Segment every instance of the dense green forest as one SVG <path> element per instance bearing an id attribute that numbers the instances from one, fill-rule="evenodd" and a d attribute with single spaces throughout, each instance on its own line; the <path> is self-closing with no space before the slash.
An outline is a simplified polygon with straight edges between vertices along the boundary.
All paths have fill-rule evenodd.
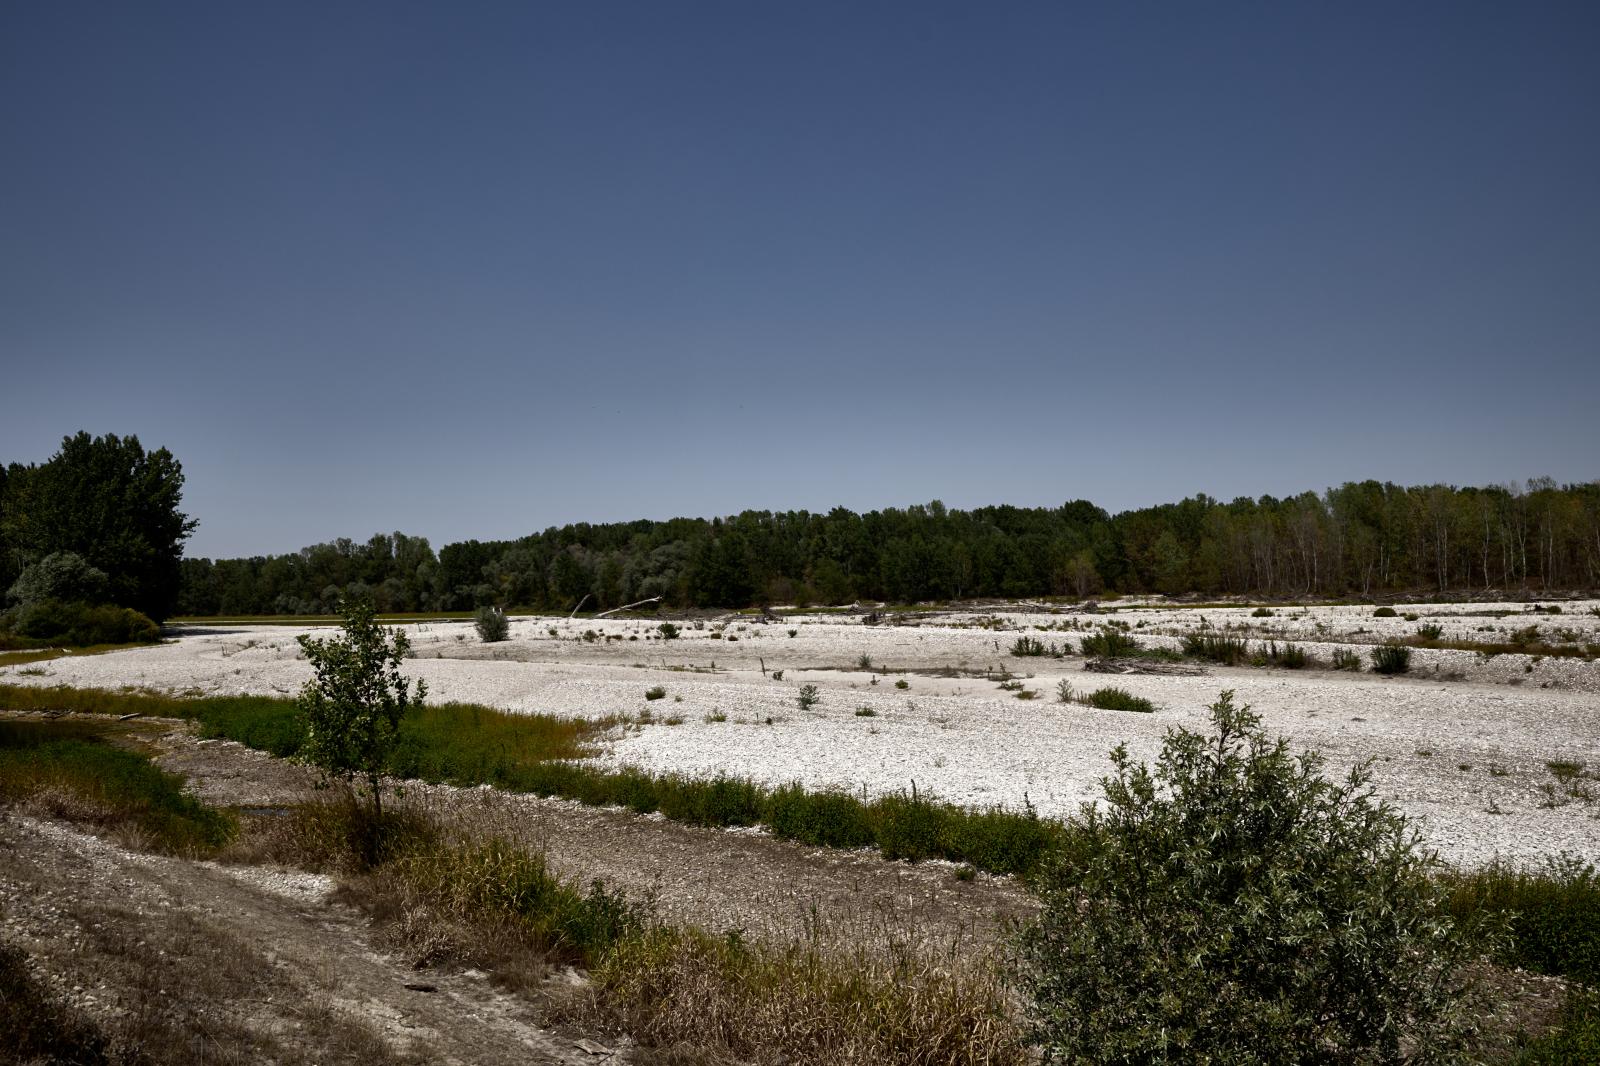
<path id="1" fill-rule="evenodd" d="M 227 560 L 183 559 L 178 613 L 189 615 L 323 612 L 351 591 L 371 595 L 380 610 L 460 610 L 488 604 L 549 609 L 605 609 L 659 594 L 669 606 L 735 607 L 766 603 L 844 603 L 860 598 L 905 602 L 981 597 L 1094 596 L 1108 591 L 1326 597 L 1501 590 L 1509 594 L 1600 587 L 1600 482 L 1565 486 L 1540 478 L 1524 488 L 1403 487 L 1370 481 L 1284 499 L 1267 497 L 1222 503 L 1204 496 L 1113 515 L 1086 501 L 1055 508 L 986 507 L 963 512 L 934 503 L 868 513 L 748 512 L 729 518 L 570 525 L 510 541 L 452 543 L 435 553 L 425 538 L 379 534 L 362 544 L 344 538 L 284 555 Z"/>
<path id="2" fill-rule="evenodd" d="M 183 481 L 181 466 L 165 447 L 147 451 L 135 436 L 79 434 L 64 438 L 60 450 L 44 463 L 0 466 L 0 608 L 0 647 L 45 643 L 89 644 L 155 639 L 155 622 L 169 615 L 179 598 L 181 546 L 196 524 L 180 510 Z"/>

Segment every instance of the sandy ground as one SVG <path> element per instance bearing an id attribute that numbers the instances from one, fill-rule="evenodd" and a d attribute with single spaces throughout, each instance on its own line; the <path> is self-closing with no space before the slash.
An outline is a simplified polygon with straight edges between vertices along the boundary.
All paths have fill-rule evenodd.
<path id="1" fill-rule="evenodd" d="M 1549 641 L 1600 643 L 1600 620 L 1590 603 L 1563 602 L 1561 615 L 1533 614 L 1526 604 L 1407 605 L 1419 620 L 1373 618 L 1371 607 L 1286 608 L 1262 619 L 1241 608 L 1136 609 L 1094 614 L 1016 610 L 914 616 L 915 624 L 867 626 L 856 617 L 818 614 L 766 624 L 735 616 L 661 640 L 654 621 L 515 618 L 508 642 L 483 646 L 465 622 L 405 626 L 416 653 L 408 672 L 429 682 L 430 697 L 590 718 L 626 716 L 631 723 L 611 730 L 601 763 L 696 775 L 723 773 L 880 793 L 916 787 L 957 803 L 1067 814 L 1097 795 L 1110 747 L 1123 742 L 1136 757 L 1152 758 L 1169 727 L 1203 728 L 1208 705 L 1229 688 L 1297 746 L 1322 751 L 1334 773 L 1371 758 L 1378 789 L 1418 822 L 1429 842 L 1451 863 L 1474 866 L 1498 858 L 1528 864 L 1563 850 L 1600 857 L 1600 805 L 1560 785 L 1547 763 L 1581 762 L 1589 775 L 1600 769 L 1600 663 L 1509 654 L 1487 658 L 1468 651 L 1417 649 L 1409 676 L 1388 678 L 1369 673 L 1209 667 L 1205 676 L 1106 676 L 1084 672 L 1082 657 L 1014 658 L 1008 651 L 1020 634 L 1061 646 L 1108 622 L 1124 623 L 1147 646 L 1174 646 L 1189 628 L 1232 629 L 1253 641 L 1290 638 L 1324 660 L 1339 646 L 1362 652 L 1432 621 L 1445 627 L 1445 638 L 1500 642 L 1531 624 Z M 310 674 L 289 627 L 195 628 L 164 646 L 53 662 L 0 673 L 3 682 L 152 688 L 181 693 L 294 693 Z M 1112 683 L 1157 703 L 1154 715 L 1104 711 L 1054 701 L 1063 679 L 1080 692 Z M 997 685 L 1009 670 L 1037 697 L 1026 701 Z M 816 707 L 800 709 L 797 690 L 810 683 L 820 690 Z M 1600 794 L 1600 781 L 1575 782 L 1581 794 Z M 652 686 L 665 687 L 666 698 L 645 700 Z"/>

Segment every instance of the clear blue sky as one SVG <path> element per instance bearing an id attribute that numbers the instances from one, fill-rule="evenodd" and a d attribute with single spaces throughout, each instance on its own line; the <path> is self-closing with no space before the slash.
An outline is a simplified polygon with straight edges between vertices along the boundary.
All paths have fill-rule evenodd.
<path id="1" fill-rule="evenodd" d="M 1286 494 L 1368 476 L 1408 483 L 1600 478 L 1600 3 L 635 3 L 14 3 L 0 7 L 0 459 L 38 462 L 74 431 L 133 433 L 184 463 L 195 555 L 246 555 L 394 528 L 446 540 L 508 537 L 571 521 L 919 502 L 1049 504 L 1084 496 L 1115 510 L 1184 497 Z"/>

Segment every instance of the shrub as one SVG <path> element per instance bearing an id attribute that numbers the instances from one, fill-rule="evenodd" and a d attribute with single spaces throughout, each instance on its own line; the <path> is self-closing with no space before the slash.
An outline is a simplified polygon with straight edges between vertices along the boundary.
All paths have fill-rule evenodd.
<path id="1" fill-rule="evenodd" d="M 1380 618 L 1390 618 L 1397 617 L 1397 612 L 1391 607 L 1383 606 L 1376 609 L 1373 614 L 1373 617 Z"/>
<path id="2" fill-rule="evenodd" d="M 800 687 L 797 694 L 797 703 L 802 710 L 808 710 L 815 706 L 820 700 L 820 692 L 815 684 L 807 684 Z"/>
<path id="3" fill-rule="evenodd" d="M 1058 683 L 1056 690 L 1057 698 L 1058 702 L 1064 703 L 1075 702 L 1076 696 L 1073 687 L 1069 681 L 1065 679 L 1061 679 Z"/>
<path id="4" fill-rule="evenodd" d="M 509 634 L 509 623 L 503 611 L 497 607 L 486 606 L 477 608 L 474 617 L 474 624 L 481 641 L 487 643 L 505 641 Z"/>
<path id="5" fill-rule="evenodd" d="M 1372 649 L 1371 658 L 1373 672 L 1388 675 L 1408 673 L 1410 665 L 1411 649 L 1402 645 L 1394 644 L 1383 644 Z"/>
<path id="6" fill-rule="evenodd" d="M 1332 665 L 1337 670 L 1358 671 L 1362 668 L 1361 656 L 1354 651 L 1344 648 L 1339 648 L 1332 651 Z"/>
<path id="7" fill-rule="evenodd" d="M 1266 644 L 1265 655 L 1270 663 L 1284 669 L 1304 669 L 1309 663 L 1310 659 L 1306 652 L 1297 645 L 1287 642 L 1280 646 L 1274 641 Z"/>
<path id="8" fill-rule="evenodd" d="M 100 644 L 156 643 L 160 638 L 160 628 L 148 617 L 132 609 L 107 605 L 91 606 L 85 603 L 46 600 L 25 604 L 13 609 L 6 617 L 13 632 L 36 641 L 43 641 L 81 647 Z"/>
<path id="9" fill-rule="evenodd" d="M 1046 648 L 1043 642 L 1028 636 L 1022 636 L 1017 639 L 1011 650 L 1011 655 L 1021 657 L 1037 657 L 1046 655 Z"/>
<path id="10" fill-rule="evenodd" d="M 661 699 L 666 696 L 666 689 L 662 686 L 655 686 L 646 690 L 644 696 L 647 701 L 653 701 Z"/>
<path id="11" fill-rule="evenodd" d="M 662 639 L 667 640 L 677 639 L 680 634 L 679 628 L 671 622 L 664 622 L 656 627 Z"/>
<path id="12" fill-rule="evenodd" d="M 109 588 L 107 575 L 74 552 L 54 552 L 25 568 L 8 590 L 7 597 L 11 602 L 24 605 L 49 601 L 62 601 L 78 603 L 99 603 L 107 600 Z"/>
<path id="13" fill-rule="evenodd" d="M 341 637 L 324 639 L 302 635 L 296 638 L 315 674 L 302 691 L 297 704 L 305 726 L 305 739 L 299 755 L 351 788 L 359 779 L 365 786 L 373 808 L 374 825 L 382 825 L 381 777 L 408 709 L 419 705 L 426 693 L 425 681 L 413 687 L 399 671 L 410 645 L 404 632 L 378 627 L 370 601 L 347 600 L 340 603 L 344 633 Z"/>
<path id="14" fill-rule="evenodd" d="M 1254 609 L 1251 614 L 1252 617 L 1262 618 L 1274 616 L 1274 612 L 1269 608 L 1262 606 Z"/>
<path id="15" fill-rule="evenodd" d="M 862 670 L 871 670 L 873 666 L 873 661 L 870 655 L 866 654 L 862 654 L 857 661 L 858 668 Z"/>
<path id="16" fill-rule="evenodd" d="M 1104 709 L 1128 711 L 1142 713 L 1152 713 L 1155 709 L 1154 704 L 1148 699 L 1136 696 L 1126 690 L 1115 687 L 1107 687 L 1096 690 L 1084 697 L 1082 702 L 1089 706 Z"/>
<path id="17" fill-rule="evenodd" d="M 1444 630 L 1442 625 L 1434 623 L 1429 623 L 1418 626 L 1417 630 L 1417 634 L 1422 640 L 1429 641 L 1439 640 L 1443 635 Z"/>
<path id="18" fill-rule="evenodd" d="M 1111 627 L 1104 627 L 1079 641 L 1082 655 L 1089 656 L 1118 657 L 1136 655 L 1141 647 L 1134 638 Z"/>
<path id="19" fill-rule="evenodd" d="M 906 679 L 902 678 L 896 680 L 894 684 L 896 689 L 903 690 L 909 689 L 910 685 Z"/>
<path id="20" fill-rule="evenodd" d="M 1183 655 L 1229 665 L 1237 665 L 1248 658 L 1247 643 L 1244 639 L 1223 634 L 1206 632 L 1186 634 L 1182 639 Z"/>
<path id="21" fill-rule="evenodd" d="M 1470 1038 L 1472 996 L 1462 983 L 1465 964 L 1493 943 L 1491 926 L 1465 928 L 1451 921 L 1433 879 L 1436 865 L 1398 811 L 1371 796 L 1365 766 L 1338 785 L 1323 778 L 1318 754 L 1291 755 L 1284 740 L 1269 739 L 1256 716 L 1225 691 L 1211 709 L 1211 732 L 1169 731 L 1153 772 L 1117 747 L 1101 805 L 1087 805 L 1038 879 L 1044 910 L 1013 941 L 1012 971 L 1029 1001 L 1029 1034 L 1053 1062 L 1399 1062 L 1402 1039 L 1441 1057 Z"/>

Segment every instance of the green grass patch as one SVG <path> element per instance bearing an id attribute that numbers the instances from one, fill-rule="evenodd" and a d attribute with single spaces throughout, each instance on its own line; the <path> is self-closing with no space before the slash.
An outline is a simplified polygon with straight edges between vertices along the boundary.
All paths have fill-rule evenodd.
<path id="1" fill-rule="evenodd" d="M 394 776 L 467 787 L 486 784 L 510 791 L 565 798 L 597 806 L 621 806 L 638 813 L 658 813 L 685 824 L 714 827 L 768 825 L 777 836 L 822 846 L 877 846 L 887 857 L 914 860 L 934 857 L 969 863 L 988 872 L 1028 875 L 1036 869 L 1060 832 L 1059 823 L 1039 818 L 1031 811 L 976 811 L 938 801 L 917 792 L 866 799 L 829 790 L 808 791 L 797 785 L 768 789 L 742 777 L 695 778 L 653 774 L 629 768 L 607 772 L 578 762 L 594 754 L 588 740 L 606 723 L 508 712 L 468 704 L 420 706 L 406 716 L 386 770 Z M 203 736 L 230 739 L 279 756 L 295 756 L 304 738 L 292 699 L 256 696 L 183 698 L 147 692 L 0 685 L 0 708 L 29 711 L 58 709 L 112 715 L 135 713 L 195 721 Z"/>
<path id="2" fill-rule="evenodd" d="M 1523 870 L 1497 864 L 1480 870 L 1448 875 L 1451 912 L 1460 920 L 1484 911 L 1509 915 L 1512 934 L 1507 962 L 1539 972 L 1571 978 L 1600 989 L 1600 878 L 1594 866 L 1565 856 L 1538 870 Z"/>
<path id="3" fill-rule="evenodd" d="M 206 806 L 184 792 L 182 778 L 160 771 L 142 754 L 111 744 L 91 723 L 48 721 L 0 721 L 0 802 L 13 803 L 34 799 L 69 819 L 109 827 L 129 826 L 138 830 L 154 849 L 175 854 L 194 854 L 212 851 L 232 838 L 237 827 L 232 816 Z"/>
<path id="4" fill-rule="evenodd" d="M 1219 633 L 1205 632 L 1185 634 L 1182 639 L 1182 652 L 1186 656 L 1227 665 L 1237 665 L 1247 660 L 1249 656 L 1247 640 Z"/>

